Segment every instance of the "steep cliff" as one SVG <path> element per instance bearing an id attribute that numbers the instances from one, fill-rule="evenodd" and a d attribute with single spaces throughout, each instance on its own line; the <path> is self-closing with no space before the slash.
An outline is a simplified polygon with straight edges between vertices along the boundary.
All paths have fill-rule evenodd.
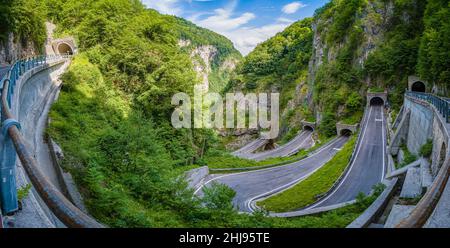
<path id="1" fill-rule="evenodd" d="M 46 14 L 45 5 L 42 1 L 36 0 L 3 0 L 0 5 L 0 64 L 10 63 L 17 59 L 38 54 L 42 50 L 46 35 L 44 23 Z"/>
<path id="2" fill-rule="evenodd" d="M 230 79 L 230 77 L 240 59 L 240 54 L 236 52 L 232 55 L 226 55 L 226 60 L 220 59 L 224 55 L 219 52 L 218 48 L 212 45 L 198 45 L 190 48 L 191 50 L 190 56 L 192 60 L 193 66 L 197 74 L 205 92 L 212 92 L 221 93 Z M 188 40 L 180 40 L 179 45 L 182 47 L 191 46 L 191 42 Z"/>
<path id="3" fill-rule="evenodd" d="M 368 90 L 388 90 L 390 105 L 395 110 L 401 106 L 408 76 L 416 74 L 429 82 L 429 91 L 443 95 L 448 95 L 448 83 L 450 75 L 449 56 L 449 8 L 448 1 L 440 0 L 352 0 L 348 1 L 334 0 L 317 10 L 310 23 L 298 22 L 259 46 L 247 56 L 238 68 L 233 87 L 254 90 L 276 91 L 281 93 L 281 107 L 283 111 L 283 135 L 297 132 L 298 122 L 303 119 L 320 122 L 319 131 L 327 136 L 334 135 L 336 121 L 351 124 L 359 122 L 362 116 L 365 103 L 365 95 Z M 296 37 L 298 45 L 292 46 L 292 42 L 286 42 L 285 37 L 295 37 L 296 29 L 301 23 L 310 30 L 311 35 L 302 38 Z M 279 67 L 290 75 L 296 75 L 295 80 L 287 80 L 284 74 L 277 74 L 276 70 L 270 69 L 272 65 L 279 65 L 281 61 L 289 61 L 285 67 Z M 310 55 L 306 61 L 302 55 Z M 293 55 L 301 56 L 294 59 Z"/>
<path id="4" fill-rule="evenodd" d="M 206 29 L 199 27 L 188 21 L 180 18 L 175 18 L 178 25 L 180 39 L 178 45 L 185 51 L 189 53 L 195 70 L 201 83 L 206 91 L 221 93 L 228 82 L 237 64 L 242 58 L 241 54 L 234 47 L 231 41 L 223 36 Z"/>
<path id="5" fill-rule="evenodd" d="M 0 64 L 9 64 L 18 59 L 24 57 L 36 55 L 37 53 L 36 45 L 32 41 L 18 42 L 15 38 L 14 33 L 9 33 L 6 40 L 0 42 Z"/>

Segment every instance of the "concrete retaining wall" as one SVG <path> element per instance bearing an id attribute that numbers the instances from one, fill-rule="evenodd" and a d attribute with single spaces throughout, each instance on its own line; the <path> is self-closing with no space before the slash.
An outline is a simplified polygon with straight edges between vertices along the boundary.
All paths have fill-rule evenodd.
<path id="1" fill-rule="evenodd" d="M 448 145 L 449 138 L 447 132 L 445 132 L 443 125 L 442 127 L 442 122 L 439 121 L 438 116 L 434 116 L 433 127 L 433 150 L 431 158 L 432 162 L 431 169 L 433 177 L 437 176 L 437 175 L 445 160 L 449 156 L 448 152 L 449 148 L 449 143 Z"/>
<path id="2" fill-rule="evenodd" d="M 405 96 L 405 107 L 411 111 L 411 116 L 410 125 L 408 131 L 408 137 L 407 144 L 410 151 L 416 154 L 420 153 L 420 148 L 426 143 L 428 139 L 433 139 L 433 149 L 431 157 L 432 162 L 431 167 L 433 178 L 438 174 L 439 170 L 444 162 L 450 151 L 448 142 L 449 140 L 449 135 L 447 130 L 449 125 L 442 118 L 438 111 L 431 104 L 411 98 Z"/>
<path id="3" fill-rule="evenodd" d="M 406 99 L 404 104 L 406 109 L 410 109 L 411 113 L 409 124 L 407 143 L 407 146 L 410 152 L 417 154 L 420 152 L 420 148 L 426 143 L 428 139 L 431 139 L 433 135 L 433 131 L 434 113 L 429 107 L 419 104 L 414 103 Z"/>
<path id="4" fill-rule="evenodd" d="M 391 140 L 390 147 L 389 145 L 389 150 L 392 155 L 398 155 L 402 142 L 407 140 L 409 128 L 410 119 L 411 113 L 409 110 L 405 110 L 402 117 L 401 116 L 401 121 L 399 122 L 398 127 L 394 135 Z"/>

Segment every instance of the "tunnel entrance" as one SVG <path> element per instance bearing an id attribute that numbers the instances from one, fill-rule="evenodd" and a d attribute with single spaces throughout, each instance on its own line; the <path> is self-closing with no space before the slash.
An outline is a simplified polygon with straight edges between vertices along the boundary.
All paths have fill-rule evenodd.
<path id="1" fill-rule="evenodd" d="M 313 132 L 314 130 L 314 128 L 308 125 L 305 125 L 303 128 L 304 131 L 309 131 Z"/>
<path id="2" fill-rule="evenodd" d="M 370 100 L 370 105 L 373 106 L 377 106 L 384 105 L 384 100 L 382 98 L 378 97 L 375 97 Z"/>
<path id="3" fill-rule="evenodd" d="M 58 45 L 58 50 L 59 54 L 64 54 L 73 55 L 73 50 L 71 46 L 65 43 L 62 43 Z"/>
<path id="4" fill-rule="evenodd" d="M 420 81 L 415 82 L 412 86 L 411 89 L 414 92 L 426 92 L 426 87 L 424 83 Z"/>
<path id="5" fill-rule="evenodd" d="M 340 131 L 340 135 L 343 136 L 347 136 L 347 137 L 352 135 L 354 133 L 350 130 L 348 129 L 344 129 Z"/>

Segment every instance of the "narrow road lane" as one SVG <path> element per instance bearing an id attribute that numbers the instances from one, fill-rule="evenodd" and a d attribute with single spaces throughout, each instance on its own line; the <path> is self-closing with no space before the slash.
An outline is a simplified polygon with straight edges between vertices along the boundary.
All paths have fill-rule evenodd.
<path id="1" fill-rule="evenodd" d="M 244 157 L 244 156 L 252 153 L 269 142 L 267 140 L 259 138 L 255 140 L 246 145 L 240 149 L 232 153 L 234 155 L 240 157 Z"/>
<path id="2" fill-rule="evenodd" d="M 233 201 L 238 210 L 244 212 L 252 212 L 249 205 L 253 200 L 261 197 L 267 194 L 272 194 L 280 191 L 296 183 L 305 178 L 320 168 L 335 155 L 340 148 L 348 141 L 348 137 L 339 137 L 325 146 L 309 157 L 305 159 L 292 164 L 268 169 L 234 174 L 222 175 L 211 175 L 209 181 L 206 182 L 206 187 L 210 185 L 214 182 L 222 183 L 227 185 L 236 191 L 236 196 Z M 196 193 L 202 195 L 201 189 L 198 189 Z"/>
<path id="3" fill-rule="evenodd" d="M 383 106 L 370 106 L 368 120 L 362 132 L 362 139 L 357 151 L 356 157 L 351 165 L 351 169 L 337 188 L 330 195 L 311 207 L 310 208 L 329 206 L 354 200 L 360 192 L 367 194 L 371 192 L 373 186 L 379 183 L 383 180 L 386 169 L 386 120 L 384 115 Z"/>
<path id="4" fill-rule="evenodd" d="M 312 147 L 314 143 L 312 137 L 313 131 L 303 131 L 293 139 L 284 145 L 279 147 L 272 150 L 267 151 L 259 153 L 249 153 L 239 154 L 238 156 L 243 158 L 255 160 L 260 161 L 270 158 L 279 157 L 286 157 L 296 153 L 302 149 L 306 149 Z"/>

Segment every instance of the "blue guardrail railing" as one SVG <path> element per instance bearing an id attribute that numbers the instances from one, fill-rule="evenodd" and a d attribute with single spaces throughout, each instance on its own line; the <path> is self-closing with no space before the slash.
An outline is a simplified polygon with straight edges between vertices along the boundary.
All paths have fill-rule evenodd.
<path id="1" fill-rule="evenodd" d="M 408 96 L 422 100 L 427 102 L 433 105 L 442 115 L 442 116 L 447 123 L 450 123 L 450 100 L 447 98 L 440 97 L 432 94 L 427 93 L 417 92 L 408 91 L 406 94 Z"/>
<path id="2" fill-rule="evenodd" d="M 15 169 L 16 165 L 16 151 L 13 143 L 7 132 L 9 126 L 14 125 L 21 126 L 18 122 L 14 120 L 6 119 L 5 114 L 1 112 L 1 118 L 2 126 L 0 134 L 0 201 L 1 209 L 3 214 L 9 214 L 18 210 L 18 202 L 16 182 L 16 173 Z M 19 60 L 14 63 L 4 77 L 0 80 L 0 92 L 3 90 L 4 82 L 9 80 L 9 85 L 7 95 L 8 109 L 10 108 L 13 95 L 17 80 L 26 72 L 38 66 L 45 64 L 50 59 L 56 58 L 56 54 L 55 56 L 38 56 L 28 59 Z"/>

